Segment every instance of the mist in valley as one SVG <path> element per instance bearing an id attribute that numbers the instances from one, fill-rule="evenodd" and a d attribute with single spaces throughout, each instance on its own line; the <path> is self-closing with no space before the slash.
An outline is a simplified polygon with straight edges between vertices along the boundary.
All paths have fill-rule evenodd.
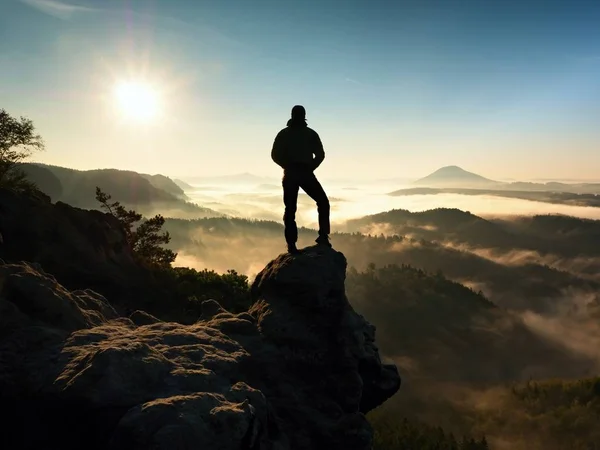
<path id="1" fill-rule="evenodd" d="M 600 251 L 592 246 L 600 229 L 600 210 L 493 197 L 450 195 L 392 197 L 385 195 L 392 186 L 333 186 L 328 193 L 332 199 L 332 245 L 348 258 L 347 296 L 355 308 L 377 327 L 377 337 L 383 356 L 396 362 L 402 375 L 404 388 L 374 415 L 398 414 L 456 431 L 485 434 L 493 448 L 539 448 L 560 449 L 563 444 L 552 442 L 534 430 L 544 420 L 531 412 L 531 405 L 515 393 L 515 384 L 559 378 L 569 380 L 595 376 L 600 370 L 600 278 Z M 179 253 L 175 265 L 226 272 L 229 268 L 248 275 L 250 280 L 276 255 L 286 251 L 281 220 L 283 209 L 280 188 L 274 184 L 259 187 L 226 188 L 185 192 L 191 199 L 229 215 L 225 217 L 200 219 L 168 219 L 166 226 L 172 237 L 171 247 Z M 317 211 L 313 201 L 301 193 L 298 206 L 299 248 L 315 244 Z M 430 293 L 431 285 L 455 282 L 464 290 L 455 294 L 450 284 Z M 425 273 L 422 283 L 413 285 L 412 268 Z M 400 269 L 393 277 L 385 278 L 389 264 Z M 551 221 L 566 216 L 571 228 Z M 472 304 L 461 305 L 466 296 L 479 296 Z M 396 209 L 407 210 L 396 215 L 385 212 Z M 576 250 L 581 247 L 589 249 L 584 256 Z M 504 419 L 498 411 L 513 411 Z"/>
<path id="2" fill-rule="evenodd" d="M 563 205 L 482 195 L 472 196 L 456 194 L 418 195 L 399 197 L 387 195 L 395 190 L 408 188 L 412 185 L 378 182 L 351 184 L 324 180 L 322 183 L 326 189 L 332 205 L 331 222 L 339 226 L 350 219 L 393 209 L 405 209 L 411 211 L 423 211 L 441 207 L 462 209 L 484 217 L 500 217 L 539 214 L 558 214 L 591 219 L 600 219 L 600 208 L 581 206 Z M 225 184 L 213 183 L 209 186 L 200 184 L 185 193 L 192 201 L 227 215 L 248 218 L 272 220 L 280 220 L 282 215 L 282 197 L 280 181 L 270 179 L 268 184 Z M 304 225 L 310 227 L 316 226 L 317 217 L 313 201 L 301 192 L 299 196 L 298 216 Z"/>

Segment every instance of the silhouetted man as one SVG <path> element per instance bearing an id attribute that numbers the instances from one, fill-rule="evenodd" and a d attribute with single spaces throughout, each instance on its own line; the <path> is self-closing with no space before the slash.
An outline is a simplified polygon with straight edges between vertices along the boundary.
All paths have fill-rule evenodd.
<path id="1" fill-rule="evenodd" d="M 292 108 L 291 118 L 287 123 L 287 127 L 280 131 L 275 138 L 271 154 L 273 161 L 284 169 L 282 184 L 285 209 L 284 215 L 285 237 L 290 254 L 298 252 L 296 245 L 298 234 L 295 218 L 299 188 L 303 189 L 317 204 L 319 221 L 319 236 L 316 240 L 317 244 L 324 245 L 331 247 L 329 240 L 330 226 L 330 205 L 326 194 L 313 172 L 323 161 L 325 157 L 323 146 L 319 136 L 316 132 L 307 126 L 306 119 L 306 112 L 303 106 L 297 105 Z"/>

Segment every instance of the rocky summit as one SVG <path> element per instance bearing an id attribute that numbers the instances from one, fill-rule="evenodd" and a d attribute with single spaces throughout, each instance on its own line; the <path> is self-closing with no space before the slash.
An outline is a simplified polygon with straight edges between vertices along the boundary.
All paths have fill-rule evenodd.
<path id="1" fill-rule="evenodd" d="M 247 312 L 233 314 L 211 299 L 202 303 L 202 316 L 192 325 L 163 321 L 141 310 L 122 318 L 105 297 L 90 289 L 69 290 L 37 263 L 12 261 L 0 262 L 0 387 L 2 426 L 0 448 L 13 449 L 246 449 L 259 450 L 312 449 L 371 449 L 372 431 L 364 414 L 397 392 L 401 382 L 395 366 L 382 364 L 374 341 L 376 329 L 350 307 L 344 288 L 346 260 L 342 254 L 329 248 L 311 247 L 296 255 L 283 254 L 268 264 L 256 278 L 251 289 L 253 305 Z"/>

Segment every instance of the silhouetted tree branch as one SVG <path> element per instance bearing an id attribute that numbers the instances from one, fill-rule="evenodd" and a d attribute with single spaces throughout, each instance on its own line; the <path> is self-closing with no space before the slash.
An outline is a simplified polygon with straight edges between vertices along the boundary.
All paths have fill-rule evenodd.
<path id="1" fill-rule="evenodd" d="M 35 184 L 27 180 L 25 174 L 18 166 L 36 151 L 40 151 L 44 149 L 44 144 L 41 136 L 35 133 L 35 128 L 32 121 L 24 117 L 20 117 L 20 119 L 13 118 L 6 110 L 0 108 L 0 186 L 15 190 L 30 190 L 35 189 Z"/>

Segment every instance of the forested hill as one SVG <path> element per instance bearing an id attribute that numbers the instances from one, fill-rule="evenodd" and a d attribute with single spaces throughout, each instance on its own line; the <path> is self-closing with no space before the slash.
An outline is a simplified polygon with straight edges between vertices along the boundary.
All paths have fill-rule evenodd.
<path id="1" fill-rule="evenodd" d="M 95 199 L 95 188 L 99 187 L 117 201 L 144 214 L 151 215 L 156 212 L 160 212 L 164 215 L 178 216 L 188 214 L 198 217 L 214 217 L 223 215 L 210 209 L 191 203 L 182 189 L 174 181 L 167 177 L 159 174 L 155 175 L 141 174 L 136 172 L 113 169 L 100 169 L 83 171 L 55 166 L 28 163 L 21 165 L 29 180 L 33 181 L 37 187 L 54 201 L 61 201 L 77 207 L 92 209 L 98 208 L 98 203 Z"/>

